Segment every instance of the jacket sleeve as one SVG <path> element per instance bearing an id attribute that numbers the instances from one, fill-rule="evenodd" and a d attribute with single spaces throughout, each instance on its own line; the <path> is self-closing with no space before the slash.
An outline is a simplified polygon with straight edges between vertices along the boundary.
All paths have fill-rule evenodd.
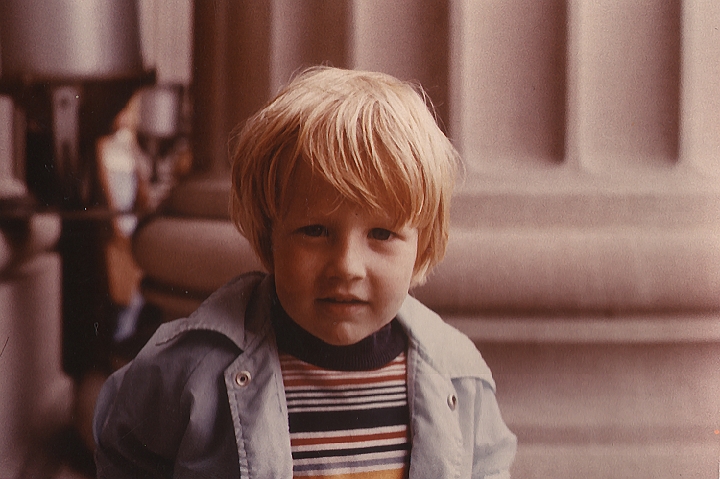
<path id="1" fill-rule="evenodd" d="M 476 396 L 476 423 L 472 478 L 497 479 L 508 479 L 510 475 L 509 470 L 515 456 L 517 442 L 516 437 L 508 428 L 502 418 L 498 405 L 493 387 L 480 379 Z"/>
<path id="2" fill-rule="evenodd" d="M 181 380 L 166 369 L 172 365 L 165 365 L 160 361 L 139 356 L 134 361 L 112 375 L 104 385 L 96 403 L 93 431 L 97 448 L 95 454 L 98 478 L 172 478 L 174 458 L 186 426 L 188 414 L 181 400 L 182 384 L 178 384 Z"/>

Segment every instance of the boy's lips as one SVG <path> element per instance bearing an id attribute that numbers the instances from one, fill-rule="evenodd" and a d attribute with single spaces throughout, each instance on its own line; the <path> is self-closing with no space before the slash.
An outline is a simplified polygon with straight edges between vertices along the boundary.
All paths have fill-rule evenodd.
<path id="1" fill-rule="evenodd" d="M 323 314 L 336 319 L 343 318 L 346 320 L 350 318 L 355 318 L 369 307 L 369 303 L 357 297 L 343 296 L 328 296 L 316 299 L 316 305 Z"/>
<path id="2" fill-rule="evenodd" d="M 331 296 L 321 297 L 317 300 L 323 303 L 336 304 L 366 304 L 368 301 L 362 299 L 356 296 L 350 295 L 329 295 Z"/>

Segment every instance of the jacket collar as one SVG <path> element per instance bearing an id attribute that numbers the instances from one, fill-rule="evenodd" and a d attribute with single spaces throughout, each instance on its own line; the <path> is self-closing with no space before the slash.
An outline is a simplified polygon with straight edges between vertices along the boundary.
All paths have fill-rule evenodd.
<path id="1" fill-rule="evenodd" d="M 167 342 L 185 331 L 196 330 L 206 330 L 218 332 L 233 341 L 239 349 L 247 352 L 266 334 L 271 324 L 269 320 L 274 287 L 272 275 L 254 272 L 238 276 L 219 289 L 203 302 L 199 308 L 187 318 L 178 320 L 173 328 L 165 329 L 157 339 L 158 343 Z M 412 347 L 416 348 L 419 355 L 438 372 L 449 377 L 477 377 L 489 383 L 494 389 L 495 385 L 490 370 L 471 341 L 458 331 L 445 323 L 439 316 L 409 295 L 403 303 L 397 315 L 398 320 L 405 330 Z"/>
<path id="2" fill-rule="evenodd" d="M 269 321 L 259 321 L 263 318 L 269 318 L 268 314 L 261 314 L 270 309 L 271 294 L 267 294 L 272 289 L 272 278 L 264 273 L 254 272 L 236 277 L 213 293 L 189 316 L 173 322 L 171 327 L 158 330 L 157 344 L 168 342 L 184 332 L 196 330 L 214 331 L 228 337 L 240 350 L 247 351 L 258 338 L 264 334 L 269 326 Z"/>
<path id="3" fill-rule="evenodd" d="M 495 389 L 495 384 L 490 370 L 475 346 L 469 338 L 443 321 L 438 315 L 411 296 L 407 296 L 396 317 L 404 328 L 408 336 L 412 347 L 416 348 L 419 356 L 439 373 L 451 378 L 470 377 L 482 379 Z"/>

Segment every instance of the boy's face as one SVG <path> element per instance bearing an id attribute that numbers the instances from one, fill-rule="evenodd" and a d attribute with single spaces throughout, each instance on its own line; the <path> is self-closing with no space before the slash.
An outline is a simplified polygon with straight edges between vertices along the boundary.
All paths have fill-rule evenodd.
<path id="1" fill-rule="evenodd" d="M 317 177 L 313 178 L 309 166 L 299 166 L 286 194 L 287 205 L 282 219 L 272 226 L 272 246 L 276 291 L 281 304 L 290 317 L 307 331 L 326 342 L 335 345 L 346 345 L 356 343 L 384 326 L 394 318 L 409 290 L 417 253 L 418 229 L 406 226 L 394 228 L 390 216 L 372 214 L 343 200 L 332 186 Z"/>

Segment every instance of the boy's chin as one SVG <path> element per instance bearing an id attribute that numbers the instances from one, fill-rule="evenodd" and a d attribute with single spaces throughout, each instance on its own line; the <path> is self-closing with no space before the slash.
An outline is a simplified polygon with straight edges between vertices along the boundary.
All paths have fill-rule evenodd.
<path id="1" fill-rule="evenodd" d="M 383 327 L 386 323 L 375 326 L 366 324 L 355 324 L 349 321 L 334 321 L 321 330 L 309 331 L 323 341 L 329 344 L 337 346 L 348 346 L 357 343 L 371 335 Z"/>

